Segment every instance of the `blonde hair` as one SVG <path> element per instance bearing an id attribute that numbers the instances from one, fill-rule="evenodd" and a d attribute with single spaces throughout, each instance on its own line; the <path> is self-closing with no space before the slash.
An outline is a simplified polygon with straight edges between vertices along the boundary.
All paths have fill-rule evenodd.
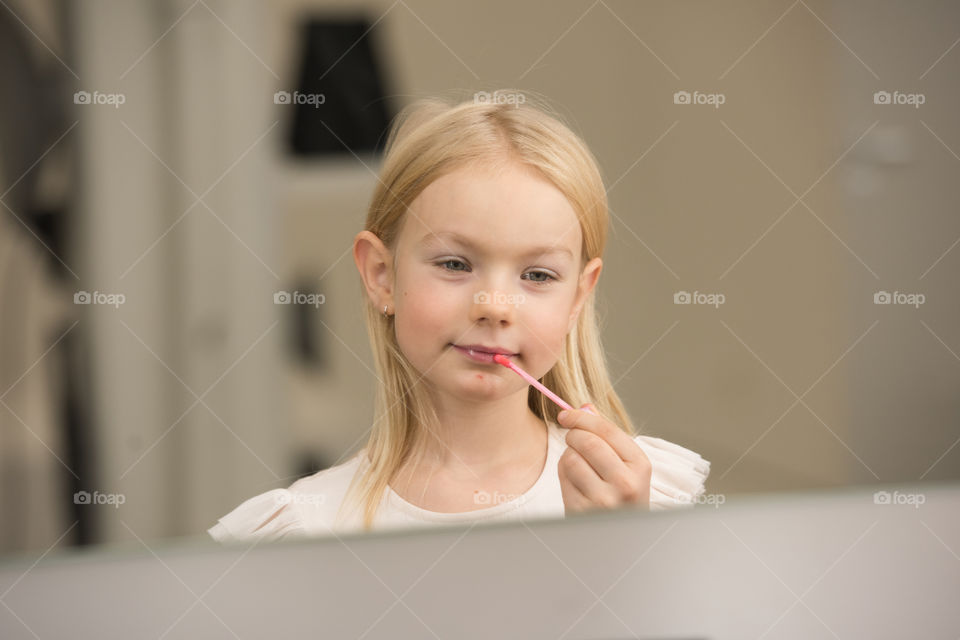
<path id="1" fill-rule="evenodd" d="M 377 235 L 396 257 L 397 239 L 408 207 L 426 187 L 441 176 L 465 165 L 507 157 L 537 170 L 564 194 L 578 216 L 583 238 L 581 268 L 594 257 L 602 256 L 606 241 L 609 214 L 605 189 L 596 160 L 583 142 L 542 99 L 516 92 L 508 95 L 525 97 L 522 101 L 470 100 L 452 104 L 438 98 L 421 99 L 402 110 L 391 126 L 380 176 L 368 210 L 365 229 Z M 421 377 L 398 347 L 392 316 L 385 317 L 361 288 L 365 309 L 366 323 L 378 374 L 382 382 L 376 390 L 375 421 L 366 447 L 356 455 L 366 454 L 369 464 L 354 476 L 340 510 L 341 517 L 347 503 L 363 506 L 363 529 L 371 530 L 377 509 L 392 479 L 412 456 L 420 457 L 424 437 L 438 432 L 439 421 L 426 389 L 418 383 Z M 576 407 L 591 401 L 599 412 L 632 436 L 637 433 L 610 380 L 601 342 L 594 299 L 596 287 L 584 302 L 575 328 L 568 333 L 561 357 L 540 382 Z M 541 419 L 555 421 L 560 409 L 531 386 L 528 393 L 528 407 Z"/>

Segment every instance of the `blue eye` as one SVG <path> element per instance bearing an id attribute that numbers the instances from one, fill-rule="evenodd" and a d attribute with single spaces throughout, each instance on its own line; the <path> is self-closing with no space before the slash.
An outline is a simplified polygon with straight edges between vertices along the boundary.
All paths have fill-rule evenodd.
<path id="1" fill-rule="evenodd" d="M 453 263 L 459 264 L 465 266 L 465 264 L 459 260 L 451 259 L 443 261 L 437 263 L 437 266 L 440 266 L 442 268 L 446 265 Z M 459 269 L 453 269 L 453 271 L 459 271 Z"/>
<path id="2" fill-rule="evenodd" d="M 549 283 L 551 280 L 555 280 L 557 279 L 547 272 L 541 271 L 531 271 L 524 275 L 532 275 L 545 276 L 545 280 L 532 280 L 530 281 L 540 285 Z"/>

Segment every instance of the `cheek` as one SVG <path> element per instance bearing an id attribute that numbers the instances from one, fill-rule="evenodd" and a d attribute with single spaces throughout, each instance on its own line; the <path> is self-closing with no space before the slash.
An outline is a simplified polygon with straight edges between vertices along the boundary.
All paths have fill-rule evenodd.
<path id="1" fill-rule="evenodd" d="M 531 343 L 536 347 L 547 347 L 551 352 L 551 357 L 558 357 L 561 352 L 567 332 L 571 307 L 572 303 L 564 299 L 539 306 L 535 309 L 531 309 L 532 315 L 525 321 L 531 330 L 535 331 L 537 336 Z"/>
<path id="2" fill-rule="evenodd" d="M 541 340 L 550 347 L 554 355 L 559 356 L 561 350 L 565 340 L 567 327 L 567 321 L 565 316 L 562 317 L 554 316 L 538 325 L 538 333 Z"/>
<path id="3" fill-rule="evenodd" d="M 400 293 L 395 324 L 399 343 L 401 347 L 433 341 L 449 332 L 452 303 L 441 294 L 436 287 L 422 286 L 416 281 L 399 283 L 397 289 Z"/>

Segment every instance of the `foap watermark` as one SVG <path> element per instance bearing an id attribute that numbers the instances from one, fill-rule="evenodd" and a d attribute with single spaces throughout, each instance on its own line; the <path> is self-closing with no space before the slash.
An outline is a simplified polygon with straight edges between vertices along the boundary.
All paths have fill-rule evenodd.
<path id="1" fill-rule="evenodd" d="M 509 104 L 517 106 L 526 102 L 525 94 L 518 92 L 508 92 L 499 90 L 492 93 L 484 91 L 481 91 L 474 94 L 474 104 Z"/>
<path id="2" fill-rule="evenodd" d="M 320 506 L 326 502 L 326 495 L 313 493 L 309 494 L 284 491 L 275 496 L 274 501 L 276 505 L 281 506 L 291 504 L 302 505 L 300 504 Z"/>
<path id="3" fill-rule="evenodd" d="M 721 293 L 703 293 L 696 291 L 691 293 L 686 291 L 678 291 L 673 294 L 674 304 L 688 304 L 711 305 L 716 308 L 725 303 L 725 295 Z"/>
<path id="4" fill-rule="evenodd" d="M 917 308 L 925 302 L 925 295 L 921 293 L 907 293 L 896 291 L 892 293 L 885 291 L 879 291 L 874 294 L 874 304 L 879 304 L 887 305 L 892 304 L 913 306 Z"/>
<path id="5" fill-rule="evenodd" d="M 120 293 L 108 293 L 96 291 L 92 292 L 82 291 L 78 291 L 74 293 L 74 304 L 94 304 L 114 306 L 116 308 L 125 303 L 125 295 Z"/>
<path id="6" fill-rule="evenodd" d="M 921 493 L 901 493 L 897 491 L 890 492 L 886 491 L 880 491 L 873 493 L 874 504 L 881 505 L 908 505 L 913 506 L 918 509 L 921 505 L 925 503 L 925 494 Z"/>
<path id="7" fill-rule="evenodd" d="M 522 497 L 523 494 L 512 494 L 502 493 L 496 490 L 492 493 L 482 490 L 475 490 L 473 498 L 474 504 L 484 505 L 488 505 L 492 506 L 512 501 Z"/>
<path id="8" fill-rule="evenodd" d="M 916 108 L 925 103 L 925 94 L 919 93 L 905 93 L 898 91 L 889 92 L 881 90 L 874 93 L 873 98 L 874 104 L 881 105 L 907 105 Z"/>
<path id="9" fill-rule="evenodd" d="M 316 108 L 325 103 L 325 94 L 319 93 L 313 94 L 296 91 L 290 92 L 281 90 L 274 93 L 274 103 L 280 105 L 287 105 L 294 104 L 299 105 L 303 104 L 307 105 L 311 105 Z"/>
<path id="10" fill-rule="evenodd" d="M 119 508 L 126 500 L 124 494 L 104 493 L 95 490 L 91 493 L 87 491 L 79 491 L 74 494 L 74 504 L 83 505 L 110 505 Z"/>
<path id="11" fill-rule="evenodd" d="M 82 105 L 110 105 L 118 108 L 126 102 L 125 94 L 121 93 L 102 93 L 98 91 L 89 92 L 80 90 L 74 93 L 73 100 L 75 104 Z"/>
<path id="12" fill-rule="evenodd" d="M 716 508 L 725 503 L 725 494 L 708 494 L 704 493 L 694 496 L 680 496 L 673 499 L 679 504 L 690 504 L 710 506 Z"/>
<path id="13" fill-rule="evenodd" d="M 678 91 L 673 94 L 673 103 L 679 105 L 710 105 L 717 109 L 726 101 L 724 93 L 704 93 L 697 91 L 690 92 L 686 91 Z"/>
<path id="14" fill-rule="evenodd" d="M 296 291 L 292 292 L 284 291 L 278 291 L 273 294 L 274 304 L 287 304 L 310 305 L 316 308 L 325 303 L 325 295 L 321 293 L 307 293 Z"/>
<path id="15" fill-rule="evenodd" d="M 491 292 L 481 291 L 474 294 L 474 303 L 479 304 L 491 304 L 510 305 L 517 307 L 525 302 L 525 296 L 522 294 L 507 294 L 497 291 Z"/>

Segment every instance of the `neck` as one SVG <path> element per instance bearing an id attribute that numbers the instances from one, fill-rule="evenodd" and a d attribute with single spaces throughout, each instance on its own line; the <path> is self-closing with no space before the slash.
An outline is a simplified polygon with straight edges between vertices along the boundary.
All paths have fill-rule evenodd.
<path id="1" fill-rule="evenodd" d="M 536 455 L 545 447 L 547 428 L 543 420 L 537 417 L 527 405 L 527 387 L 517 393 L 494 401 L 472 402 L 442 394 L 434 398 L 440 427 L 435 436 L 425 434 L 425 460 L 433 461 L 441 468 L 453 471 L 462 471 L 479 475 L 522 460 L 529 460 L 532 453 Z"/>

